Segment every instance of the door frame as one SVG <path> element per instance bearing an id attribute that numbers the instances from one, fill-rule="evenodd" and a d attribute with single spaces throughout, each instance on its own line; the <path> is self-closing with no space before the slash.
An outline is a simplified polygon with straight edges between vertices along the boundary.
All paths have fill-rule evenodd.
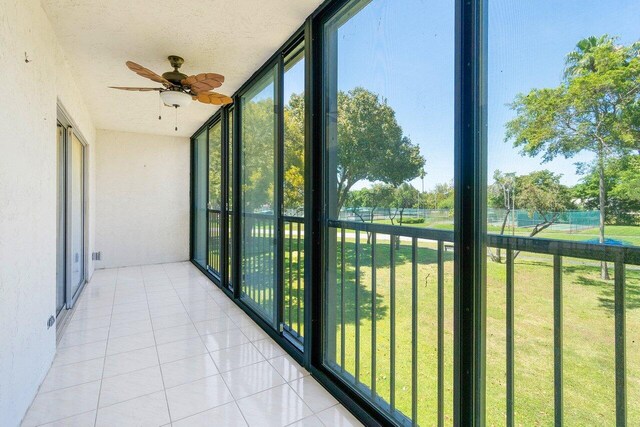
<path id="1" fill-rule="evenodd" d="M 85 138 L 63 106 L 58 103 L 57 108 L 57 123 L 63 127 L 64 143 L 64 163 L 65 191 L 63 204 L 64 208 L 64 221 L 65 243 L 64 255 L 65 281 L 65 303 L 59 315 L 64 316 L 66 310 L 72 309 L 77 301 L 88 280 L 88 208 L 88 158 L 88 145 Z M 71 270 L 71 235 L 70 231 L 71 201 L 71 187 L 72 183 L 71 176 L 71 144 L 74 135 L 82 145 L 82 234 L 82 241 L 83 245 L 82 252 L 83 263 L 82 280 L 75 293 L 72 292 L 71 275 L 67 273 Z"/>

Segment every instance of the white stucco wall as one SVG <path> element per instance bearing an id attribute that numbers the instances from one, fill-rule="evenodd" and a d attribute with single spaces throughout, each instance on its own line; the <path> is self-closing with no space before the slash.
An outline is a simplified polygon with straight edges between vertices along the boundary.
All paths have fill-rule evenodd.
<path id="1" fill-rule="evenodd" d="M 189 254 L 189 206 L 190 146 L 188 138 L 182 137 L 162 136 L 103 130 L 97 130 L 96 147 L 96 250 L 101 252 L 102 260 L 96 262 L 96 268 L 104 268 L 188 260 Z"/>
<path id="2" fill-rule="evenodd" d="M 94 164 L 95 132 L 93 124 L 48 19 L 37 0 L 0 0 L 0 61 L 3 84 L 0 119 L 0 402 L 0 424 L 5 427 L 18 425 L 31 402 L 52 361 L 55 351 L 55 327 L 47 329 L 46 320 L 55 313 L 56 259 L 56 106 L 59 101 L 70 115 L 89 145 L 89 168 Z M 95 202 L 94 194 L 88 194 L 89 252 L 94 241 L 93 228 L 95 223 L 91 207 Z M 91 180 L 88 184 L 89 191 L 95 187 Z M 94 265 L 88 264 L 90 274 Z"/>

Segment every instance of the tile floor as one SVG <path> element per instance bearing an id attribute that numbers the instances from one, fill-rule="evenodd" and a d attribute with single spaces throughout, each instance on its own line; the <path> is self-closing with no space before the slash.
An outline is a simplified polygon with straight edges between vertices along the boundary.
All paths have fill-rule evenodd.
<path id="1" fill-rule="evenodd" d="M 174 263 L 96 271 L 83 293 L 60 342 L 51 368 L 23 421 L 23 426 L 287 426 L 352 426 L 361 424 L 273 341 L 243 312 L 190 263 Z"/>

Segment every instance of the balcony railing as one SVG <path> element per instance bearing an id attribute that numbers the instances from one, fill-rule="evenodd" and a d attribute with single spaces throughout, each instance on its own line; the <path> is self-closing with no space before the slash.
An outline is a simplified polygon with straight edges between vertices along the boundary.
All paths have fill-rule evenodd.
<path id="1" fill-rule="evenodd" d="M 273 315 L 275 288 L 273 280 L 276 272 L 276 265 L 274 219 L 272 215 L 258 214 L 245 214 L 245 218 L 251 221 L 250 232 L 244 235 L 248 240 L 244 255 L 243 264 L 245 279 L 244 294 L 251 299 L 250 303 L 269 317 Z M 304 217 L 286 216 L 283 219 L 283 253 L 281 259 L 283 263 L 283 296 L 284 300 L 283 327 L 289 337 L 303 345 L 304 311 Z M 221 210 L 208 209 L 208 269 L 220 279 L 221 265 Z M 231 246 L 227 251 L 231 254 Z M 229 275 L 227 281 L 231 281 Z"/>
<path id="2" fill-rule="evenodd" d="M 527 401 L 534 407 L 542 407 L 547 415 L 533 414 L 558 425 L 566 417 L 595 422 L 610 421 L 622 426 L 627 419 L 640 420 L 640 413 L 634 408 L 628 411 L 628 380 L 632 377 L 634 400 L 640 395 L 640 367 L 627 365 L 627 308 L 639 308 L 626 300 L 627 295 L 640 294 L 640 248 L 502 235 L 487 235 L 487 248 L 503 252 L 499 263 L 488 259 L 487 300 L 487 382 L 488 420 L 509 425 L 528 424 L 531 419 L 517 403 Z M 453 275 L 454 235 L 453 231 L 330 219 L 327 238 L 326 339 L 325 363 L 345 382 L 401 424 L 448 424 L 452 418 L 453 356 Z M 273 314 L 276 295 L 274 283 L 278 259 L 282 262 L 283 329 L 290 338 L 303 342 L 304 316 L 304 218 L 289 216 L 282 217 L 282 255 L 275 256 L 276 223 L 272 215 L 250 214 L 250 242 L 246 242 L 243 263 L 244 274 L 251 276 L 242 290 L 256 309 Z M 585 408 L 582 415 L 575 415 L 575 393 L 589 390 L 575 390 L 576 366 L 583 363 L 591 369 L 605 369 L 575 350 L 575 342 L 567 343 L 564 336 L 574 329 L 574 294 L 595 285 L 603 287 L 605 296 L 598 300 L 597 312 L 582 314 L 598 319 L 612 317 L 612 328 L 597 331 L 607 336 L 596 339 L 590 349 L 611 356 L 611 379 L 592 389 L 611 388 L 611 398 L 602 397 L 599 409 Z M 209 268 L 220 267 L 220 211 L 209 210 Z M 530 390 L 522 372 L 529 370 L 527 363 L 540 365 L 539 376 L 547 375 L 549 392 Z M 517 348 L 541 351 L 540 337 L 534 334 L 548 330 L 548 341 L 541 357 L 549 356 L 548 364 L 535 360 L 527 362 Z M 610 263 L 613 281 L 598 281 L 601 261 Z M 590 419 L 589 411 L 602 411 L 609 404 L 611 414 Z M 540 305 L 527 305 L 527 298 L 540 299 Z M 627 271 L 632 275 L 632 294 L 627 285 Z M 632 327 L 640 327 L 640 320 L 634 313 Z M 570 390 L 563 387 L 567 377 L 572 383 Z M 575 271 L 581 271 L 590 278 L 577 277 Z M 573 314 L 565 318 L 567 306 Z"/>
<path id="3" fill-rule="evenodd" d="M 346 382 L 388 414 L 403 424 L 430 424 L 436 420 L 439 426 L 451 421 L 452 382 L 453 245 L 454 235 L 452 231 L 397 226 L 338 220 L 328 222 L 329 270 L 335 269 L 335 275 L 328 274 L 328 312 L 327 325 L 329 366 Z M 494 291 L 486 304 L 491 323 L 487 336 L 487 359 L 493 358 L 487 368 L 487 394 L 499 395 L 503 398 L 490 400 L 504 409 L 488 408 L 488 418 L 500 424 L 529 423 L 522 409 L 516 411 L 517 399 L 534 401 L 533 405 L 550 406 L 550 422 L 560 426 L 566 411 L 564 381 L 567 362 L 581 365 L 574 350 L 567 354 L 563 342 L 564 333 L 573 326 L 563 318 L 564 307 L 571 300 L 562 294 L 564 287 L 573 285 L 562 280 L 571 271 L 580 268 L 599 276 L 600 262 L 605 261 L 613 265 L 612 301 L 602 302 L 604 309 L 613 311 L 614 327 L 604 340 L 613 343 L 613 374 L 609 383 L 593 386 L 593 390 L 612 386 L 611 417 L 585 418 L 597 423 L 604 419 L 622 425 L 627 418 L 627 381 L 629 374 L 626 358 L 626 266 L 640 266 L 640 248 L 598 245 L 578 242 L 497 235 L 488 235 L 487 246 L 504 252 L 503 264 L 487 261 L 504 270 L 501 274 L 493 266 L 487 287 L 500 287 L 504 300 L 496 300 Z M 522 264 L 522 269 L 533 269 L 536 287 L 546 288 L 545 271 L 550 270 L 548 291 L 552 306 L 552 321 L 539 327 L 552 331 L 553 339 L 549 344 L 554 362 L 549 366 L 553 379 L 551 401 L 544 403 L 544 393 L 532 397 L 526 385 L 520 382 L 521 393 L 517 393 L 516 369 L 526 369 L 521 361 L 516 363 L 516 345 L 527 347 L 527 340 L 537 339 L 516 332 L 516 288 L 521 297 L 528 283 L 516 281 L 516 271 Z M 634 365 L 633 374 L 636 395 L 640 369 Z M 501 321 L 505 347 L 499 351 L 500 327 Z M 544 313 L 525 313 L 524 316 L 544 318 Z M 595 408 L 582 408 L 585 415 Z M 576 375 L 576 368 L 571 366 L 571 376 Z M 605 353 L 611 349 L 596 349 Z M 605 369 L 595 364 L 593 369 Z M 572 390 L 581 393 L 588 390 Z"/>
<path id="4" fill-rule="evenodd" d="M 284 267 L 284 329 L 295 339 L 301 344 L 303 343 L 304 319 L 304 218 L 291 216 L 283 216 L 284 224 L 284 255 L 283 259 Z"/>

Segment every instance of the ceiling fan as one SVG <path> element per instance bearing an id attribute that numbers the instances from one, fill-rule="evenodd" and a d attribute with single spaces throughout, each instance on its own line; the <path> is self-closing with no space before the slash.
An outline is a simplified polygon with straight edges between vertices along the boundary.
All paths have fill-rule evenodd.
<path id="1" fill-rule="evenodd" d="M 159 75 L 148 69 L 131 61 L 126 61 L 126 66 L 135 73 L 163 85 L 163 87 L 150 88 L 146 87 L 109 87 L 115 89 L 133 91 L 159 91 L 162 102 L 169 107 L 184 107 L 194 100 L 207 104 L 220 105 L 225 105 L 233 102 L 232 98 L 211 90 L 221 86 L 224 81 L 224 76 L 214 73 L 203 73 L 189 76 L 178 71 L 184 62 L 183 58 L 172 54 L 168 59 L 174 70 Z"/>

